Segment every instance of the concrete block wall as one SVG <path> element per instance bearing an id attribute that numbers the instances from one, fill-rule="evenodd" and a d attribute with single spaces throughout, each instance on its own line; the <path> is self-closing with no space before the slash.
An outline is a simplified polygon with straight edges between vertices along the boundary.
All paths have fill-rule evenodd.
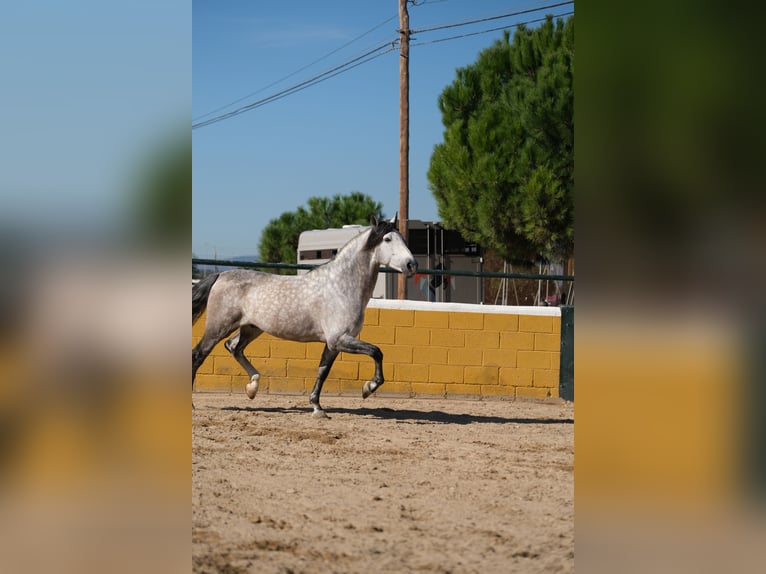
<path id="1" fill-rule="evenodd" d="M 366 312 L 364 326 L 359 338 L 379 346 L 383 353 L 385 383 L 375 394 L 411 397 L 505 398 L 509 399 L 558 397 L 559 385 L 561 317 L 559 308 L 549 307 L 512 307 L 405 301 L 371 300 Z M 314 384 L 323 344 L 284 341 L 264 334 L 248 346 L 246 354 L 262 375 L 259 393 L 309 394 Z M 243 392 L 249 379 L 220 342 L 199 370 L 194 391 Z M 367 356 L 340 353 L 323 388 L 323 396 L 337 395 L 360 396 L 363 383 L 372 377 L 374 370 L 373 360 Z M 204 314 L 192 328 L 192 346 L 196 345 L 204 331 Z"/>

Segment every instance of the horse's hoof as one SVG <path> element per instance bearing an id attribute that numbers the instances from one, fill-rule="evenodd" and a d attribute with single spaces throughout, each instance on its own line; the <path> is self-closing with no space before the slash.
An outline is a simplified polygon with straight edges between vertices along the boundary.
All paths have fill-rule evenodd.
<path id="1" fill-rule="evenodd" d="M 375 390 L 378 387 L 373 387 L 373 382 L 371 381 L 367 381 L 363 386 L 363 390 L 362 395 L 363 399 L 365 399 L 371 395 Z"/>
<path id="2" fill-rule="evenodd" d="M 249 384 L 247 384 L 245 388 L 247 395 L 251 400 L 255 398 L 259 385 L 259 381 L 260 375 L 253 375 Z"/>
<path id="3" fill-rule="evenodd" d="M 324 410 L 319 409 L 315 409 L 312 414 L 313 417 L 319 419 L 328 419 L 330 418 L 326 413 Z"/>

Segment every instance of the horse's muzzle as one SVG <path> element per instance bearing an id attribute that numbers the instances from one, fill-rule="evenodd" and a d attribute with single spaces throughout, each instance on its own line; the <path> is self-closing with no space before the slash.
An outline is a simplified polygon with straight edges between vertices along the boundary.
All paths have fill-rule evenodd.
<path id="1" fill-rule="evenodd" d="M 417 271 L 418 265 L 415 259 L 414 258 L 409 260 L 406 264 L 406 275 L 409 277 L 414 275 Z"/>

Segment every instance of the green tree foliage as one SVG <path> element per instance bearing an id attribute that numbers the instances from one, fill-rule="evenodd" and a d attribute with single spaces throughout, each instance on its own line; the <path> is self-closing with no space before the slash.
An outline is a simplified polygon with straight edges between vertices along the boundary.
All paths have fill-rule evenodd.
<path id="1" fill-rule="evenodd" d="M 188 137 L 173 139 L 157 147 L 153 152 L 152 159 L 148 161 L 139 177 L 137 193 L 130 198 L 135 202 L 131 207 L 134 223 L 142 240 L 156 248 L 180 248 L 186 244 L 191 233 L 192 161 L 192 140 Z"/>
<path id="2" fill-rule="evenodd" d="M 297 259 L 296 255 L 300 233 L 307 230 L 332 228 L 350 224 L 368 225 L 371 215 L 382 218 L 382 203 L 374 201 L 371 197 L 360 192 L 353 192 L 347 195 L 337 194 L 331 198 L 321 197 L 313 197 L 308 200 L 306 207 L 301 206 L 296 211 L 286 212 L 271 220 L 263 231 L 259 245 L 260 261 L 295 263 Z"/>
<path id="3" fill-rule="evenodd" d="M 574 17 L 555 21 L 550 17 L 537 29 L 518 28 L 511 44 L 508 34 L 480 54 L 475 64 L 457 70 L 457 79 L 443 91 L 438 102 L 445 128 L 444 142 L 435 146 L 428 174 L 430 188 L 436 199 L 441 219 L 445 225 L 458 230 L 467 238 L 495 251 L 507 260 L 533 260 L 539 257 L 567 257 L 574 249 L 573 166 L 574 125 L 573 106 L 574 43 Z"/>

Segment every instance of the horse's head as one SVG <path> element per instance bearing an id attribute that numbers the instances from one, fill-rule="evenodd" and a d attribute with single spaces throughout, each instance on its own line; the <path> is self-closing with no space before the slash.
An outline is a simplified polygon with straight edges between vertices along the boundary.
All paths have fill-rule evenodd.
<path id="1" fill-rule="evenodd" d="M 373 215 L 370 220 L 371 226 L 371 232 L 368 238 L 367 246 L 375 251 L 376 258 L 381 265 L 388 266 L 408 276 L 414 275 L 417 270 L 417 263 L 398 230 L 397 217 L 390 221 L 379 220 Z"/>

